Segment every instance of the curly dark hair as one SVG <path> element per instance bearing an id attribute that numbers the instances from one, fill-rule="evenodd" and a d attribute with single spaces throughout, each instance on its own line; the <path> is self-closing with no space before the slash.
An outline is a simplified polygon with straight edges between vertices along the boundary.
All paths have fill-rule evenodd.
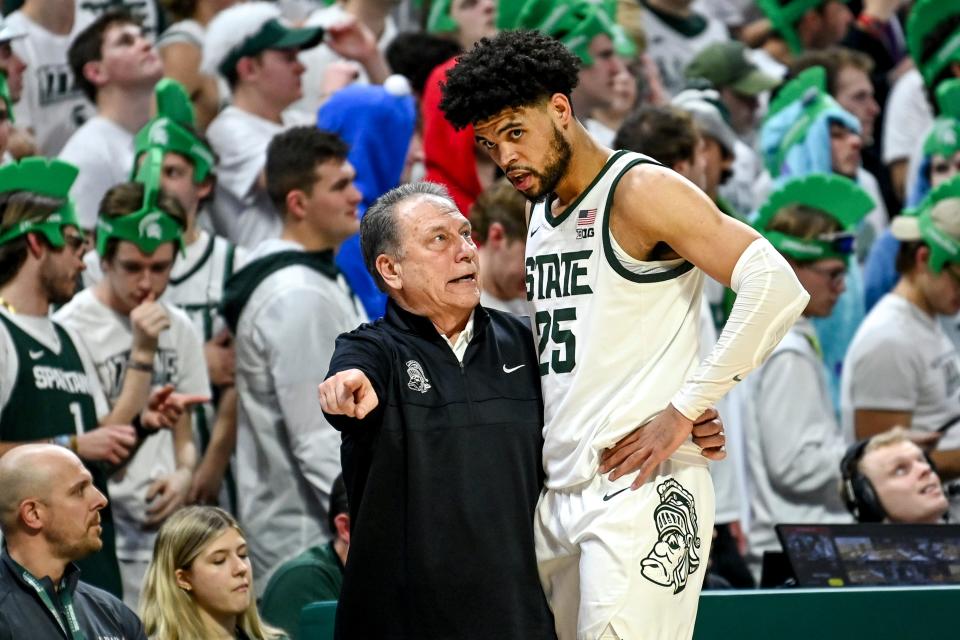
<path id="1" fill-rule="evenodd" d="M 489 118 L 506 109 L 535 104 L 558 92 L 569 97 L 577 85 L 580 60 L 558 40 L 534 31 L 503 31 L 494 37 L 481 39 L 472 50 L 458 57 L 457 63 L 447 74 L 445 83 L 441 85 L 443 96 L 440 106 L 449 122 L 457 129 Z"/>

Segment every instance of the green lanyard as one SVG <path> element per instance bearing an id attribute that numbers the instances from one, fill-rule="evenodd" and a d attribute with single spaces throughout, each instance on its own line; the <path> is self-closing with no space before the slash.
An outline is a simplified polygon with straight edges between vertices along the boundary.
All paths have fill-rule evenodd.
<path id="1" fill-rule="evenodd" d="M 86 640 L 86 636 L 80 628 L 74 609 L 72 596 L 68 590 L 62 588 L 60 597 L 69 627 L 69 631 L 47 591 L 40 582 L 25 569 L 18 565 L 18 569 L 22 570 L 22 577 L 37 593 L 40 599 L 57 622 L 66 637 L 75 640 Z"/>

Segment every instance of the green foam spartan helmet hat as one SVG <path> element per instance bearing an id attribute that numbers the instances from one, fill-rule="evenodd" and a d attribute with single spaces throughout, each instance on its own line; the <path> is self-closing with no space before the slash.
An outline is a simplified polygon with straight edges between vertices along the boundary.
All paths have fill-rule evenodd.
<path id="1" fill-rule="evenodd" d="M 0 194 L 19 192 L 25 192 L 64 201 L 64 205 L 59 210 L 40 220 L 21 221 L 0 235 L 0 246 L 30 232 L 41 233 L 54 248 L 61 248 L 66 244 L 62 229 L 66 226 L 80 227 L 69 193 L 79 171 L 76 166 L 60 160 L 37 157 L 28 157 L 0 168 Z"/>
<path id="2" fill-rule="evenodd" d="M 833 174 L 814 174 L 790 180 L 774 192 L 760 210 L 753 226 L 773 244 L 780 252 L 797 260 L 811 261 L 829 258 L 848 259 L 854 249 L 854 232 L 857 225 L 875 206 L 871 197 L 853 181 L 845 177 Z M 841 224 L 844 231 L 816 238 L 802 238 L 767 229 L 770 222 L 780 210 L 792 205 L 801 205 L 824 212 Z"/>
<path id="3" fill-rule="evenodd" d="M 520 11 L 515 28 L 536 30 L 559 40 L 587 66 L 593 65 L 594 61 L 589 52 L 589 45 L 597 35 L 605 34 L 612 40 L 614 48 L 620 56 L 631 57 L 636 54 L 636 46 L 620 25 L 615 22 L 616 3 L 608 0 L 527 0 Z"/>
<path id="4" fill-rule="evenodd" d="M 785 41 L 793 54 L 798 55 L 804 51 L 803 45 L 796 30 L 796 22 L 808 11 L 826 3 L 829 0 L 794 0 L 790 1 L 776 0 L 758 0 L 757 4 L 770 21 L 773 27 Z M 844 3 L 849 0 L 840 0 Z"/>
<path id="5" fill-rule="evenodd" d="M 112 238 L 131 242 L 145 253 L 152 254 L 164 243 L 173 242 L 178 246 L 180 251 L 184 250 L 182 223 L 158 206 L 164 152 L 161 148 L 153 147 L 147 152 L 135 181 L 143 184 L 144 195 L 142 208 L 132 213 L 116 217 L 106 217 L 102 214 L 98 217 L 96 250 L 101 256 L 105 254 L 108 240 Z"/>
<path id="6" fill-rule="evenodd" d="M 923 150 L 924 155 L 929 156 L 936 154 L 949 157 L 960 150 L 960 79 L 949 79 L 941 82 L 937 87 L 936 96 L 941 115 L 935 120 L 933 128 L 925 140 Z"/>
<path id="7" fill-rule="evenodd" d="M 928 51 L 924 57 L 924 42 L 930 34 L 937 30 L 941 24 L 960 14 L 960 3 L 955 0 L 919 0 L 910 11 L 906 26 L 907 44 L 910 54 L 928 86 L 932 86 L 938 75 L 952 62 L 960 62 L 960 28 L 956 28 L 936 47 Z"/>
<path id="8" fill-rule="evenodd" d="M 929 267 L 935 273 L 940 273 L 947 263 L 960 263 L 960 239 L 940 228 L 945 224 L 956 227 L 956 218 L 941 217 L 948 208 L 937 206 L 947 200 L 957 200 L 960 207 L 960 175 L 935 188 L 916 207 L 906 210 L 892 222 L 891 229 L 895 237 L 903 241 L 922 240 L 930 248 Z"/>
<path id="9" fill-rule="evenodd" d="M 214 171 L 215 159 L 213 152 L 192 130 L 195 125 L 195 117 L 193 107 L 187 92 L 181 84 L 169 78 L 164 78 L 157 85 L 155 91 L 157 106 L 157 116 L 148 122 L 137 134 L 134 141 L 136 158 L 131 179 L 137 175 L 137 164 L 143 154 L 153 148 L 158 148 L 165 152 L 175 152 L 189 159 L 194 168 L 194 182 L 200 184 Z"/>

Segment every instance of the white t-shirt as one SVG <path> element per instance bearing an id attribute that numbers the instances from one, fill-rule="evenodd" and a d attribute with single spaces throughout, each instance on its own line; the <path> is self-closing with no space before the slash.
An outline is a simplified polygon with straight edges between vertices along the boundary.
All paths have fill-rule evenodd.
<path id="1" fill-rule="evenodd" d="M 345 60 L 324 43 L 316 47 L 300 52 L 299 59 L 306 69 L 300 80 L 304 96 L 287 109 L 316 123 L 317 113 L 324 99 L 322 92 L 325 70 L 330 63 Z M 345 21 L 352 16 L 338 3 L 331 6 L 317 9 L 310 14 L 306 21 L 306 26 L 317 26 L 328 27 Z M 397 34 L 397 27 L 392 17 L 388 16 L 385 21 L 385 28 L 378 41 L 378 47 L 383 53 Z M 354 63 L 358 72 L 357 82 L 367 84 L 369 80 L 363 67 L 358 63 Z"/>
<path id="2" fill-rule="evenodd" d="M 81 226 L 87 230 L 95 228 L 101 200 L 111 187 L 129 180 L 134 160 L 134 134 L 112 121 L 97 115 L 82 125 L 68 141 L 59 155 L 60 159 L 76 165 L 80 170 L 71 192 Z"/>
<path id="3" fill-rule="evenodd" d="M 11 27 L 26 32 L 26 37 L 11 41 L 12 50 L 28 65 L 24 74 L 22 97 L 15 107 L 18 126 L 32 129 L 41 155 L 56 156 L 76 130 L 95 113 L 96 109 L 84 95 L 75 80 L 67 60 L 68 49 L 76 35 L 92 22 L 92 16 L 84 11 L 77 11 L 71 33 L 66 36 L 52 33 L 26 16 L 22 11 L 18 9 L 4 20 Z"/>
<path id="4" fill-rule="evenodd" d="M 156 531 L 143 528 L 147 506 L 146 494 L 152 482 L 173 472 L 176 468 L 172 434 L 168 429 L 147 438 L 127 464 L 110 478 L 109 489 L 116 522 L 117 556 L 120 560 L 147 560 L 151 558 Z M 56 320 L 81 335 L 95 365 L 99 380 L 111 406 L 120 395 L 132 344 L 132 332 L 129 318 L 110 309 L 97 299 L 93 289 L 84 289 L 54 315 Z M 200 339 L 185 313 L 171 305 L 164 305 L 171 321 L 171 327 L 160 334 L 154 365 L 153 387 L 172 383 L 178 393 L 209 395 L 210 387 Z"/>
<path id="5" fill-rule="evenodd" d="M 809 319 L 801 318 L 777 346 L 767 361 L 748 376 L 743 386 L 750 401 L 745 412 L 746 456 L 749 473 L 751 523 L 749 528 L 747 561 L 758 578 L 763 552 L 780 549 L 774 527 L 778 523 L 848 523 L 853 521 L 842 502 L 839 493 L 840 463 L 847 447 L 834 412 L 823 357 L 814 349 L 815 331 Z"/>
<path id="6" fill-rule="evenodd" d="M 643 26 L 648 40 L 648 52 L 656 63 L 665 89 L 672 95 L 679 93 L 686 84 L 684 70 L 697 53 L 712 43 L 730 40 L 729 32 L 723 23 L 711 17 L 702 16 L 706 21 L 705 29 L 695 35 L 686 35 L 665 22 L 653 12 L 644 6 L 643 11 Z"/>
<path id="7" fill-rule="evenodd" d="M 923 143 L 924 135 L 930 128 L 934 122 L 933 110 L 927 99 L 922 76 L 918 70 L 912 69 L 904 74 L 893 86 L 887 99 L 885 110 L 882 157 L 885 164 L 900 160 L 908 160 Z"/>
<path id="8" fill-rule="evenodd" d="M 841 404 L 845 432 L 852 441 L 854 434 L 854 410 L 866 409 L 908 412 L 912 414 L 911 428 L 921 431 L 934 431 L 951 419 L 960 416 L 960 356 L 942 328 L 937 318 L 931 317 L 899 295 L 887 293 L 871 310 L 856 333 L 848 351 L 843 369 L 841 385 Z M 943 449 L 960 448 L 960 428 L 948 430 L 937 447 Z"/>
<path id="9" fill-rule="evenodd" d="M 219 159 L 216 193 L 211 212 L 214 227 L 218 234 L 241 246 L 253 247 L 263 240 L 279 236 L 282 225 L 280 214 L 272 204 L 265 189 L 259 187 L 257 183 L 265 164 L 267 147 L 274 136 L 286 129 L 285 125 L 270 121 L 230 105 L 212 121 L 207 131 L 208 138 Z"/>

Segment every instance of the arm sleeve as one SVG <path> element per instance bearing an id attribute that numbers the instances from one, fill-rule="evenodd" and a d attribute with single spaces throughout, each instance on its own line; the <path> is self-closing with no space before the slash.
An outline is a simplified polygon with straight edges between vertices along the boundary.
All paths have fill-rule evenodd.
<path id="1" fill-rule="evenodd" d="M 843 437 L 832 412 L 832 404 L 816 368 L 819 365 L 795 351 L 783 351 L 778 353 L 764 365 L 757 395 L 754 399 L 760 428 L 759 433 L 764 468 L 772 486 L 785 497 L 815 498 L 839 480 L 839 463 L 845 451 Z"/>
<path id="2" fill-rule="evenodd" d="M 673 398 L 672 405 L 688 419 L 694 420 L 718 400 L 748 373 L 764 361 L 801 314 L 809 299 L 809 294 L 803 289 L 791 267 L 766 239 L 761 238 L 756 240 L 745 249 L 734 268 L 730 287 L 738 294 L 730 315 L 716 344 L 711 352 Z"/>

